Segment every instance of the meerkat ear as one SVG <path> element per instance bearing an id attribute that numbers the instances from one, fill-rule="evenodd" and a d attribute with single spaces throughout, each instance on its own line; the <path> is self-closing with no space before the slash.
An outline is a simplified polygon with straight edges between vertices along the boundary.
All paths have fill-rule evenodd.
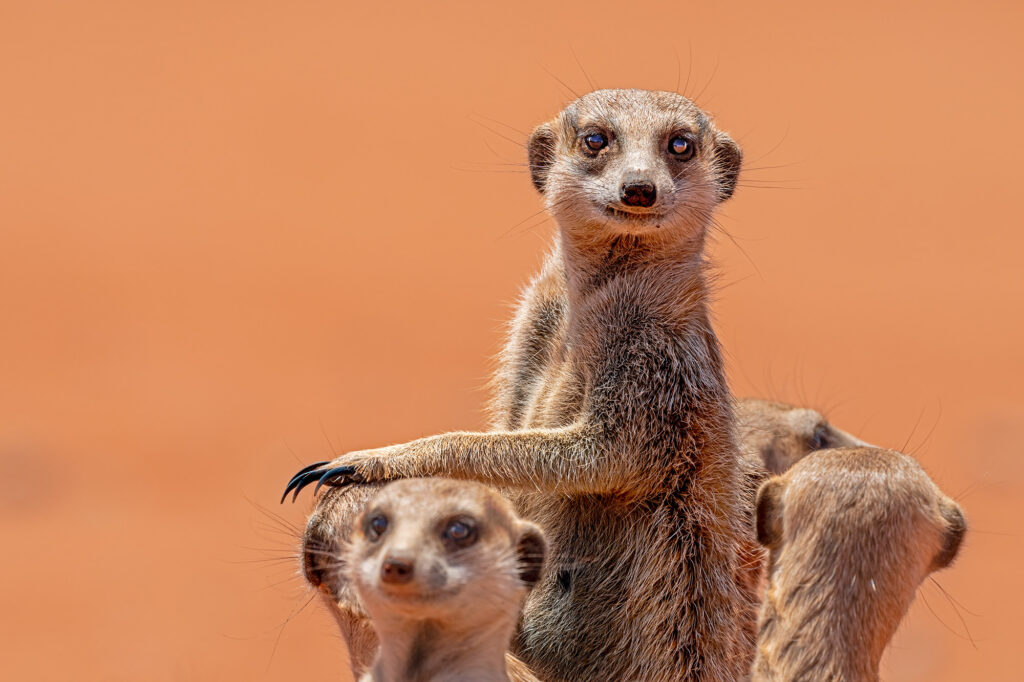
<path id="1" fill-rule="evenodd" d="M 943 546 L 933 562 L 934 571 L 949 566 L 956 557 L 958 553 L 967 529 L 966 520 L 959 505 L 951 500 L 941 505 L 941 513 L 947 525 L 943 538 Z"/>
<path id="2" fill-rule="evenodd" d="M 528 144 L 528 156 L 531 179 L 536 189 L 542 194 L 544 194 L 548 171 L 554 159 L 555 151 L 555 135 L 554 130 L 550 123 L 545 123 L 536 127 L 530 137 Z"/>
<path id="3" fill-rule="evenodd" d="M 758 541 L 763 545 L 770 548 L 777 547 L 782 541 L 782 518 L 783 506 L 782 495 L 785 489 L 785 480 L 780 477 L 774 477 L 765 482 L 758 491 L 755 504 L 756 514 L 756 533 Z"/>
<path id="4" fill-rule="evenodd" d="M 742 151 L 729 135 L 723 132 L 718 132 L 716 136 L 715 154 L 713 162 L 716 172 L 718 183 L 718 190 L 719 201 L 724 201 L 732 196 L 736 186 L 742 164 Z"/>
<path id="5" fill-rule="evenodd" d="M 519 577 L 526 586 L 533 587 L 540 579 L 547 551 L 547 544 L 543 534 L 539 527 L 531 523 L 523 521 L 520 526 L 520 536 L 517 542 L 516 550 L 519 569 Z"/>

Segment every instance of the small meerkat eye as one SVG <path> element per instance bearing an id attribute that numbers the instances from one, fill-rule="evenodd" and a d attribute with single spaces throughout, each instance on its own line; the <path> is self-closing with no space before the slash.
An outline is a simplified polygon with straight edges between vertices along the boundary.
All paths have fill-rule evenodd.
<path id="1" fill-rule="evenodd" d="M 470 521 L 463 519 L 456 519 L 451 521 L 446 525 L 442 534 L 442 538 L 447 542 L 457 548 L 463 548 L 471 545 L 477 540 L 477 530 L 474 524 Z"/>
<path id="2" fill-rule="evenodd" d="M 812 451 L 824 449 L 827 449 L 829 445 L 829 436 L 827 424 L 819 423 L 815 428 L 809 440 L 809 444 Z"/>
<path id="3" fill-rule="evenodd" d="M 597 152 L 607 146 L 608 140 L 604 134 L 598 133 L 592 133 L 585 136 L 583 139 L 584 144 L 590 151 Z"/>
<path id="4" fill-rule="evenodd" d="M 377 514 L 370 519 L 366 528 L 366 534 L 369 539 L 375 540 L 385 533 L 388 528 L 389 524 L 387 517 L 382 514 Z"/>
<path id="5" fill-rule="evenodd" d="M 668 149 L 672 154 L 681 160 L 689 160 L 694 154 L 695 150 L 695 146 L 692 141 L 682 136 L 674 136 L 669 142 Z"/>

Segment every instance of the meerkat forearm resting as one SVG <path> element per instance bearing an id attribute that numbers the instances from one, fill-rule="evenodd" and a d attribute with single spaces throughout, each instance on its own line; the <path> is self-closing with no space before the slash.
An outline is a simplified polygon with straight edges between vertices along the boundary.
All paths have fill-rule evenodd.
<path id="1" fill-rule="evenodd" d="M 630 475 L 628 462 L 620 458 L 602 457 L 601 452 L 609 448 L 601 440 L 597 430 L 585 424 L 574 424 L 566 427 L 492 432 L 453 432 L 427 437 L 399 445 L 349 454 L 345 465 L 306 473 L 293 481 L 294 485 L 286 492 L 297 491 L 314 482 L 339 487 L 351 484 L 350 466 L 357 465 L 359 482 L 371 482 L 425 476 L 471 479 L 503 487 L 581 493 L 610 493 L 631 489 L 625 482 L 642 477 L 638 474 Z"/>

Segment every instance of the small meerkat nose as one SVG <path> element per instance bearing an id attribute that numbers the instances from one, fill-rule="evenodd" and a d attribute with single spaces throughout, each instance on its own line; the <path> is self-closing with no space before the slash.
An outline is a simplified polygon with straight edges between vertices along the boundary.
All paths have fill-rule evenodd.
<path id="1" fill-rule="evenodd" d="M 387 557 L 383 562 L 381 568 L 381 578 L 382 582 L 392 584 L 403 584 L 411 581 L 414 573 L 414 565 L 412 561 L 404 558 Z"/>
<path id="2" fill-rule="evenodd" d="M 650 207 L 654 204 L 657 196 L 656 188 L 653 183 L 646 181 L 634 181 L 621 184 L 620 190 L 620 200 L 627 205 L 632 206 Z"/>

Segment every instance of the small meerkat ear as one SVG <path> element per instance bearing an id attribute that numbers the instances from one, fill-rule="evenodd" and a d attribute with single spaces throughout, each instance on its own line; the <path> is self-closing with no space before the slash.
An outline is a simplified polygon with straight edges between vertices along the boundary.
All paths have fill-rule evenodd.
<path id="1" fill-rule="evenodd" d="M 719 131 L 716 135 L 716 140 L 714 157 L 712 162 L 716 172 L 718 186 L 717 190 L 719 201 L 724 201 L 733 195 L 741 169 L 743 155 L 741 150 L 728 134 Z"/>
<path id="2" fill-rule="evenodd" d="M 941 513 L 947 525 L 943 538 L 943 546 L 933 562 L 934 570 L 945 568 L 951 564 L 956 557 L 958 553 L 967 529 L 966 520 L 959 505 L 950 500 L 941 503 Z"/>
<path id="3" fill-rule="evenodd" d="M 544 194 L 548 171 L 554 159 L 555 151 L 555 135 L 554 130 L 550 123 L 543 123 L 535 128 L 530 137 L 528 144 L 528 156 L 531 179 L 536 189 L 542 194 Z"/>
<path id="4" fill-rule="evenodd" d="M 782 495 L 785 489 L 785 480 L 780 477 L 774 477 L 765 482 L 758 491 L 755 504 L 756 514 L 756 533 L 758 541 L 763 545 L 769 548 L 774 548 L 781 544 L 782 538 L 782 518 L 783 506 Z"/>
<path id="5" fill-rule="evenodd" d="M 520 525 L 520 534 L 516 547 L 516 551 L 519 569 L 519 577 L 526 586 L 533 587 L 540 579 L 547 551 L 547 544 L 543 534 L 539 527 L 532 523 L 523 521 Z"/>

